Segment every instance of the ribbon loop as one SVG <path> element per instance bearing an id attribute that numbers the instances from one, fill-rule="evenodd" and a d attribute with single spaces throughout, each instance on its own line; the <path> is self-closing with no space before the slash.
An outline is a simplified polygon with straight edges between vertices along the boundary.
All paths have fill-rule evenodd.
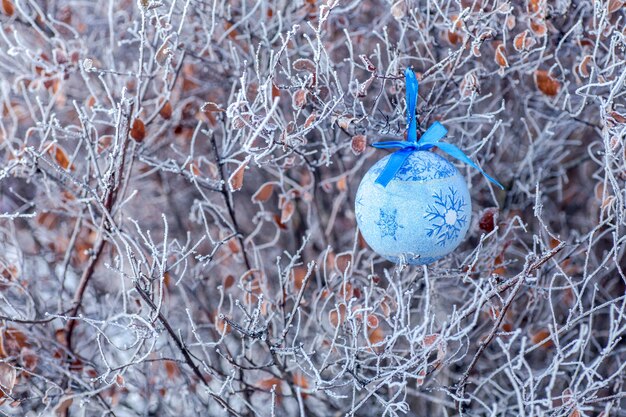
<path id="1" fill-rule="evenodd" d="M 447 154 L 465 163 L 478 170 L 482 175 L 501 189 L 504 190 L 504 186 L 495 179 L 488 175 L 461 150 L 455 145 L 443 142 L 439 142 L 447 135 L 447 130 L 442 124 L 437 121 L 433 123 L 419 139 L 417 139 L 417 125 L 416 108 L 419 85 L 414 73 L 411 69 L 407 68 L 405 71 L 407 114 L 406 114 L 408 129 L 406 141 L 375 142 L 372 146 L 379 149 L 401 148 L 393 153 L 392 153 L 386 165 L 377 178 L 375 182 L 385 187 L 395 176 L 402 167 L 412 152 L 420 150 L 428 150 L 435 146 Z"/>

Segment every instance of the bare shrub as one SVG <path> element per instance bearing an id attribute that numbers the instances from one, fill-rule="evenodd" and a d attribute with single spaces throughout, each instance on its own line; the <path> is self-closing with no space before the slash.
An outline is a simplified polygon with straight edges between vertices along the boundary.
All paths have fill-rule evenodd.
<path id="1" fill-rule="evenodd" d="M 626 197 L 625 14 L 622 0 L 584 2 L 532 0 L 387 1 L 3 0 L 0 5 L 0 406 L 1 415 L 230 416 L 609 416 L 626 415 L 624 396 L 626 306 L 624 265 Z M 455 253 L 427 267 L 394 266 L 371 251 L 357 233 L 353 198 L 362 174 L 385 153 L 367 146 L 378 139 L 403 139 L 405 102 L 402 70 L 412 66 L 421 82 L 418 116 L 422 127 L 440 119 L 450 131 L 448 138 L 507 186 L 503 193 L 470 168 L 458 165 L 471 185 L 475 213 L 468 239 Z"/>

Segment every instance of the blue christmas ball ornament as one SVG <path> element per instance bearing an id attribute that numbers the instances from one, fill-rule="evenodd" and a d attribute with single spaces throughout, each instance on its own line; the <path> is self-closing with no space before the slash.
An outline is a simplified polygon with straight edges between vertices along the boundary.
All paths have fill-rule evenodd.
<path id="1" fill-rule="evenodd" d="M 363 177 L 356 195 L 355 213 L 358 226 L 364 238 L 373 250 L 391 261 L 399 262 L 401 257 L 409 264 L 429 264 L 452 252 L 464 239 L 470 224 L 472 208 L 470 195 L 465 179 L 454 165 L 439 155 L 428 151 L 415 151 L 410 154 L 402 167 L 386 186 L 375 182 L 389 161 L 390 156 L 381 159 Z"/>
<path id="2" fill-rule="evenodd" d="M 463 240 L 469 228 L 471 216 L 471 200 L 466 182 L 456 167 L 444 158 L 429 151 L 435 146 L 445 153 L 477 169 L 489 180 L 504 190 L 504 186 L 489 176 L 455 145 L 440 141 L 448 132 L 441 123 L 435 122 L 417 139 L 417 119 L 415 113 L 418 94 L 418 82 L 413 72 L 408 68 L 405 72 L 407 111 L 407 141 L 376 142 L 373 147 L 385 149 L 401 148 L 378 161 L 364 176 L 356 194 L 355 212 L 358 226 L 364 238 L 374 251 L 394 262 L 404 261 L 410 264 L 429 264 L 452 252 Z"/>

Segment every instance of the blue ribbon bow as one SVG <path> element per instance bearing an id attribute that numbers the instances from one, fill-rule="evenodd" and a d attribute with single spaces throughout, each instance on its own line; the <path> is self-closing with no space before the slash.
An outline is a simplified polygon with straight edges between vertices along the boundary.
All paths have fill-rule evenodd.
<path id="1" fill-rule="evenodd" d="M 381 184 L 384 188 L 391 181 L 404 164 L 411 153 L 420 150 L 427 150 L 436 146 L 444 152 L 453 157 L 475 168 L 490 181 L 504 191 L 504 186 L 487 174 L 467 156 L 464 152 L 454 145 L 440 141 L 447 133 L 447 129 L 440 123 L 436 121 L 431 125 L 421 137 L 417 141 L 417 122 L 415 114 L 418 92 L 418 82 L 413 71 L 409 68 L 405 69 L 406 90 L 408 134 L 406 141 L 400 141 L 378 142 L 371 145 L 379 149 L 400 148 L 390 156 L 389 160 L 375 182 Z"/>

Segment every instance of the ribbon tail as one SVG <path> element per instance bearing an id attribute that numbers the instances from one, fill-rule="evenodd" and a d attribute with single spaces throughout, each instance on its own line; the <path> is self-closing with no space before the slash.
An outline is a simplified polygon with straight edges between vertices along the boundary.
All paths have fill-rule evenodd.
<path id="1" fill-rule="evenodd" d="M 405 148 L 395 152 L 390 155 L 390 158 L 387 162 L 383 170 L 379 175 L 375 182 L 382 185 L 384 187 L 386 187 L 403 165 L 413 150 L 409 148 Z"/>
<path id="2" fill-rule="evenodd" d="M 495 179 L 490 176 L 486 173 L 476 164 L 462 151 L 459 148 L 452 144 L 446 143 L 437 143 L 436 146 L 449 155 L 475 168 L 486 178 L 501 189 L 504 191 L 505 187 Z"/>
<path id="3" fill-rule="evenodd" d="M 408 129 L 407 137 L 407 141 L 415 143 L 417 140 L 417 131 L 416 108 L 419 84 L 413 71 L 409 67 L 405 71 L 406 95 L 407 108 L 406 113 Z"/>
<path id="4" fill-rule="evenodd" d="M 377 142 L 372 144 L 371 146 L 379 149 L 400 148 L 406 148 L 407 146 L 407 142 L 403 141 L 389 141 L 385 142 Z"/>

